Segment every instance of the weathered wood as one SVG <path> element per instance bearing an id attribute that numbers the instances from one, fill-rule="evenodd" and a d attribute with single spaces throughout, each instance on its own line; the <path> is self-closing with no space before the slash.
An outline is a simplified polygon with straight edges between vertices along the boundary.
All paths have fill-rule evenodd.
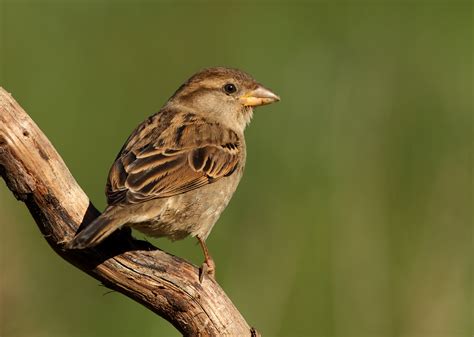
<path id="1" fill-rule="evenodd" d="M 218 336 L 222 335 L 245 336 L 256 335 L 256 331 L 250 327 L 220 287 L 215 281 L 205 277 L 203 283 L 199 282 L 198 269 L 187 261 L 162 251 L 146 242 L 133 239 L 128 230 L 122 230 L 112 236 L 96 248 L 79 251 L 70 251 L 63 248 L 63 243 L 73 237 L 79 226 L 87 224 L 99 214 L 69 171 L 62 159 L 47 138 L 27 114 L 9 94 L 0 87 L 0 174 L 17 199 L 25 203 L 50 246 L 63 258 L 109 287 L 137 301 L 170 322 L 184 335 Z"/>

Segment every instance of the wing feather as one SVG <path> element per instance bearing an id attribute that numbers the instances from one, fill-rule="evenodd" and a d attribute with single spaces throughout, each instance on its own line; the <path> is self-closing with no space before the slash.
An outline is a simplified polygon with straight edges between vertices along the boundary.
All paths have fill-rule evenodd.
<path id="1" fill-rule="evenodd" d="M 233 173 L 237 167 L 242 157 L 241 144 L 237 134 L 217 123 L 207 121 L 202 118 L 194 118 L 192 123 L 183 123 L 183 115 L 178 114 L 171 120 L 168 128 L 158 127 L 148 120 L 145 126 L 141 125 L 129 139 L 118 156 L 110 171 L 106 192 L 109 205 L 116 204 L 137 203 L 158 198 L 163 198 L 188 192 L 214 182 Z"/>

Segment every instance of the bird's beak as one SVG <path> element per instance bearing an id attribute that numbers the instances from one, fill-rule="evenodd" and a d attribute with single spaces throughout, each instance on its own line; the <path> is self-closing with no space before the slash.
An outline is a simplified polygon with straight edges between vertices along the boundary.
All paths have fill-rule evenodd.
<path id="1" fill-rule="evenodd" d="M 280 97 L 268 89 L 262 86 L 258 86 L 257 88 L 251 91 L 246 93 L 240 97 L 240 100 L 244 106 L 257 106 L 264 105 L 279 101 Z"/>

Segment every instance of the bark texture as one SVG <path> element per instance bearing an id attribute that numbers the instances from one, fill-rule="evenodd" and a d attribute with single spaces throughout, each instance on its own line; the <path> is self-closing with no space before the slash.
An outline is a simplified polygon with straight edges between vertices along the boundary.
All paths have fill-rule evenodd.
<path id="1" fill-rule="evenodd" d="M 172 323 L 182 334 L 190 336 L 219 336 L 223 335 L 242 336 L 257 336 L 257 332 L 247 324 L 245 320 L 221 288 L 215 281 L 205 277 L 203 283 L 199 282 L 198 268 L 186 261 L 163 251 L 146 242 L 133 239 L 128 230 L 120 230 L 96 248 L 78 251 L 70 251 L 63 248 L 63 243 L 72 238 L 80 226 L 84 226 L 100 214 L 72 176 L 62 159 L 47 138 L 29 116 L 5 90 L 0 87 L 0 174 L 15 197 L 25 203 L 50 246 L 63 258 L 101 282 L 109 288 L 117 291 L 133 299 Z"/>

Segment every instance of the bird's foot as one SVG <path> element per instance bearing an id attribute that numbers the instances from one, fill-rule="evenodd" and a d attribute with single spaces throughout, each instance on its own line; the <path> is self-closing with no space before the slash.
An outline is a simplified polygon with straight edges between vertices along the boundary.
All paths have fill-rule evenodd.
<path id="1" fill-rule="evenodd" d="M 213 259 L 211 257 L 210 259 L 206 259 L 201 266 L 199 270 L 199 279 L 200 283 L 202 283 L 205 275 L 213 279 L 215 279 L 215 263 Z"/>
<path id="2" fill-rule="evenodd" d="M 215 263 L 210 254 L 209 253 L 207 246 L 205 243 L 205 241 L 198 236 L 197 238 L 199 243 L 200 244 L 204 254 L 205 258 L 205 260 L 200 269 L 199 280 L 201 284 L 202 282 L 206 273 L 210 278 L 215 279 Z"/>

